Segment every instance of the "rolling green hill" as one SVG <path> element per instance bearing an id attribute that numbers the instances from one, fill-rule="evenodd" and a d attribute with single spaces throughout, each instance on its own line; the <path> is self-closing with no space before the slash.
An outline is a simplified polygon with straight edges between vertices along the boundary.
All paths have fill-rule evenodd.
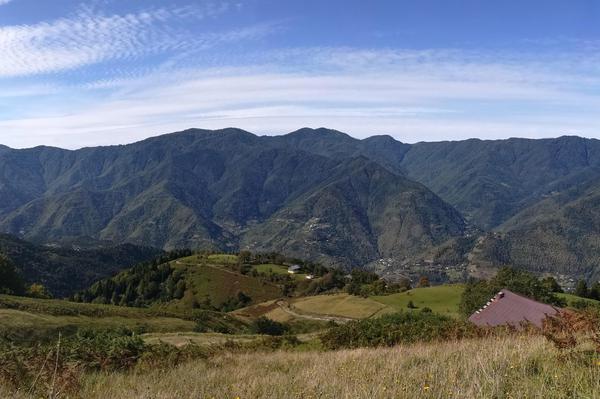
<path id="1" fill-rule="evenodd" d="M 113 277 L 99 281 L 86 290 L 77 293 L 74 297 L 76 301 L 154 308 L 187 313 L 195 309 L 209 309 L 226 311 L 283 297 L 285 285 L 305 285 L 304 279 L 300 280 L 285 273 L 272 272 L 272 268 L 288 270 L 286 266 L 272 264 L 264 271 L 264 263 L 255 266 L 240 264 L 236 255 L 214 254 L 187 255 L 182 257 L 175 254 L 170 258 L 141 264 L 120 273 Z"/>

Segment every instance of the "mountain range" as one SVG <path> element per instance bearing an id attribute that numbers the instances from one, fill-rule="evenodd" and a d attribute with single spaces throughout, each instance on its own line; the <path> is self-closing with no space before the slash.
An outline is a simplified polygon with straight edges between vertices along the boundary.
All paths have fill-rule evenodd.
<path id="1" fill-rule="evenodd" d="M 455 252 L 454 261 L 473 271 L 510 264 L 529 270 L 589 278 L 600 278 L 600 243 L 600 141 L 569 136 L 552 139 L 471 140 L 448 142 L 405 144 L 385 135 L 359 140 L 331 129 L 304 129 L 281 136 L 258 136 L 235 128 L 214 131 L 193 129 L 148 139 L 131 145 L 89 148 L 72 151 L 48 147 L 16 150 L 0 146 L 0 231 L 37 243 L 63 246 L 95 242 L 128 243 L 165 249 L 184 247 L 226 250 L 275 251 L 345 268 L 379 265 L 380 269 L 390 273 L 423 260 L 450 249 Z M 471 243 L 455 248 L 458 241 Z"/>

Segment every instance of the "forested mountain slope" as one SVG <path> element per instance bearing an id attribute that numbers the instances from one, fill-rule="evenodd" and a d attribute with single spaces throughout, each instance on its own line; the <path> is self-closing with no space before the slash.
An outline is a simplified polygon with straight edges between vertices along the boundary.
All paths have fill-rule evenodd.
<path id="1" fill-rule="evenodd" d="M 12 150 L 0 155 L 0 186 L 7 198 L 0 210 L 0 230 L 37 242 L 63 242 L 84 236 L 113 242 L 126 242 L 163 248 L 204 248 L 238 250 L 241 242 L 253 244 L 253 239 L 280 234 L 280 215 L 296 213 L 295 219 L 286 222 L 288 229 L 307 224 L 324 213 L 340 212 L 323 223 L 335 223 L 335 230 L 322 232 L 321 239 L 337 240 L 339 232 L 344 232 L 344 246 L 331 246 L 325 251 L 319 242 L 306 241 L 301 234 L 278 238 L 260 246 L 263 250 L 292 249 L 294 254 L 310 253 L 312 258 L 346 267 L 358 266 L 382 257 L 413 255 L 428 246 L 462 233 L 465 227 L 461 216 L 424 186 L 409 180 L 391 167 L 386 168 L 375 161 L 368 162 L 361 150 L 362 143 L 347 136 L 344 140 L 358 149 L 350 152 L 343 144 L 329 156 L 325 145 L 315 144 L 322 151 L 304 149 L 300 146 L 282 144 L 278 138 L 259 137 L 237 129 L 227 129 L 220 131 L 193 130 L 153 138 L 125 146 L 90 148 L 74 151 L 43 147 L 25 150 Z M 340 133 L 325 131 L 309 133 L 311 137 L 335 144 Z M 363 162 L 377 178 L 358 179 Z M 298 205 L 312 198 L 309 212 L 297 213 Z M 380 223 L 384 219 L 399 219 L 403 220 L 395 225 Z M 401 228 L 405 232 L 392 240 L 389 236 Z M 290 134 L 288 138 L 293 141 L 299 134 Z M 327 200 L 313 201 L 318 196 Z"/>
<path id="2" fill-rule="evenodd" d="M 76 250 L 69 248 L 57 248 L 32 244 L 10 235 L 0 234 L 0 257 L 6 257 L 16 269 L 20 277 L 28 284 L 41 283 L 56 297 L 65 297 L 77 291 L 87 287 L 97 280 L 110 276 L 137 263 L 151 259 L 160 254 L 159 250 L 127 244 L 109 247 L 81 250 Z"/>
<path id="3" fill-rule="evenodd" d="M 501 251 L 479 251 L 493 264 L 511 263 L 533 270 L 560 270 L 591 276 L 598 267 L 593 257 L 593 243 L 599 233 L 594 193 L 600 184 L 600 141 L 567 136 L 553 139 L 470 140 L 451 142 L 404 144 L 388 136 L 374 136 L 362 141 L 329 129 L 302 129 L 283 136 L 259 136 L 237 129 L 214 131 L 193 129 L 122 146 L 89 148 L 73 151 L 44 147 L 21 150 L 0 148 L 0 230 L 35 242 L 63 244 L 85 237 L 90 240 L 139 244 L 168 249 L 180 248 L 276 250 L 343 267 L 361 266 L 386 257 L 405 262 L 417 260 L 448 240 L 463 237 L 466 231 L 501 231 Z M 537 256 L 545 244 L 554 248 L 552 260 Z M 584 247 L 573 237 L 588 237 Z"/>

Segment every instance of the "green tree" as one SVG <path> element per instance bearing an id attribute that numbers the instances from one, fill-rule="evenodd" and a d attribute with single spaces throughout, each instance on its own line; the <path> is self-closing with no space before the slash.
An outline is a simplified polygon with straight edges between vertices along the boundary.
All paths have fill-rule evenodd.
<path id="1" fill-rule="evenodd" d="M 590 288 L 589 293 L 589 297 L 593 299 L 598 300 L 600 301 L 600 281 L 596 281 Z"/>
<path id="2" fill-rule="evenodd" d="M 430 286 L 430 282 L 427 276 L 421 276 L 418 283 L 418 287 L 424 288 L 422 287 L 428 287 Z"/>
<path id="3" fill-rule="evenodd" d="M 575 295 L 580 297 L 587 298 L 589 295 L 588 287 L 586 281 L 584 280 L 579 280 L 576 286 L 574 293 Z"/>
<path id="4" fill-rule="evenodd" d="M 265 317 L 260 317 L 250 324 L 250 329 L 252 333 L 257 334 L 262 334 L 275 336 L 279 336 L 285 334 L 289 328 L 285 324 L 269 319 Z"/>
<path id="5" fill-rule="evenodd" d="M 49 299 L 53 296 L 47 291 L 46 287 L 41 284 L 37 283 L 35 283 L 28 287 L 28 288 L 26 292 L 26 295 L 33 298 L 45 299 Z"/>
<path id="6" fill-rule="evenodd" d="M 0 293 L 18 295 L 23 295 L 25 290 L 23 282 L 11 261 L 4 256 L 0 254 Z"/>
<path id="7" fill-rule="evenodd" d="M 564 292 L 562 288 L 558 283 L 554 277 L 549 276 L 543 279 L 542 282 L 551 292 L 555 292 L 560 293 Z"/>

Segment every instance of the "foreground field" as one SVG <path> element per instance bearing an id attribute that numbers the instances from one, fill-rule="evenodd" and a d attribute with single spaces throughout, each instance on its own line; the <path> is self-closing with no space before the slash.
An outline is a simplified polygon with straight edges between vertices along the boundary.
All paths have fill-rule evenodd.
<path id="1" fill-rule="evenodd" d="M 507 337 L 374 349 L 363 349 L 325 353 L 317 352 L 297 353 L 282 352 L 268 353 L 228 354 L 183 365 L 174 369 L 146 374 L 99 374 L 89 377 L 85 383 L 81 396 L 87 398 L 149 398 L 164 399 L 188 397 L 207 398 L 407 398 L 421 397 L 432 398 L 596 398 L 600 390 L 600 359 L 584 352 L 563 358 L 543 337 Z"/>

